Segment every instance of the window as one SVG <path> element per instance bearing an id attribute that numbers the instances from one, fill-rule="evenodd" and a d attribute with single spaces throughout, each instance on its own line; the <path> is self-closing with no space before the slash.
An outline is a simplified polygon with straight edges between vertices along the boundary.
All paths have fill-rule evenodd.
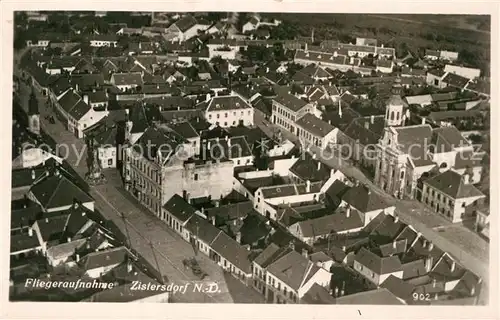
<path id="1" fill-rule="evenodd" d="M 281 290 L 281 286 L 279 282 L 278 281 L 277 286 L 278 291 Z"/>
<path id="2" fill-rule="evenodd" d="M 234 127 L 236 125 L 236 121 L 233 121 L 232 124 Z"/>
<path id="3" fill-rule="evenodd" d="M 233 112 L 233 115 L 236 116 L 236 112 Z"/>
<path id="4" fill-rule="evenodd" d="M 438 194 L 437 193 L 437 198 L 439 201 L 441 197 L 440 196 L 442 195 Z"/>
<path id="5" fill-rule="evenodd" d="M 439 79 L 435 79 L 434 81 L 434 85 L 437 86 L 439 85 Z"/>
<path id="6" fill-rule="evenodd" d="M 400 174 L 400 178 L 403 179 L 404 178 L 404 174 L 403 170 Z"/>
<path id="7" fill-rule="evenodd" d="M 210 113 L 208 117 L 209 120 L 212 119 L 212 115 Z"/>
<path id="8" fill-rule="evenodd" d="M 237 160 L 237 165 L 240 165 L 241 161 L 242 160 Z"/>
<path id="9" fill-rule="evenodd" d="M 198 181 L 198 174 L 194 174 L 194 180 L 197 181 Z"/>
<path id="10" fill-rule="evenodd" d="M 110 167 L 113 163 L 113 159 L 108 159 L 108 164 Z"/>
<path id="11" fill-rule="evenodd" d="M 465 202 L 463 203 L 462 204 L 462 208 L 465 208 L 466 206 Z"/>
<path id="12" fill-rule="evenodd" d="M 248 115 L 252 114 L 251 113 L 250 109 L 248 112 Z"/>
<path id="13" fill-rule="evenodd" d="M 220 114 L 217 114 L 216 117 L 218 120 L 220 118 Z"/>
<path id="14" fill-rule="evenodd" d="M 228 123 L 226 122 L 224 122 L 224 126 L 227 126 Z"/>
<path id="15" fill-rule="evenodd" d="M 225 113 L 225 118 L 227 118 L 228 117 L 228 113 Z"/>
<path id="16" fill-rule="evenodd" d="M 373 278 L 375 277 L 375 273 L 373 271 L 371 274 L 372 279 Z"/>

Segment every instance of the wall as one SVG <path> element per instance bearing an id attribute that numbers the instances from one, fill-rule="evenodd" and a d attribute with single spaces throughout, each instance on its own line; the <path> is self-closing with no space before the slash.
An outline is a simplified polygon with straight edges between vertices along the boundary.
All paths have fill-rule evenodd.
<path id="1" fill-rule="evenodd" d="M 242 121 L 245 126 L 254 126 L 254 112 L 253 108 L 244 108 L 246 109 L 241 109 L 218 111 L 208 111 L 205 113 L 205 117 L 208 122 L 212 124 L 217 124 L 218 122 L 220 126 L 225 128 L 227 127 L 236 126 Z"/>
<path id="2" fill-rule="evenodd" d="M 298 158 L 293 157 L 289 159 L 283 159 L 275 160 L 274 163 L 274 173 L 280 176 L 288 176 L 290 168 L 298 161 Z"/>
<path id="3" fill-rule="evenodd" d="M 227 178 L 233 176 L 234 168 L 233 162 L 229 161 L 224 162 L 199 165 L 191 167 L 178 166 L 162 168 L 162 205 L 176 193 L 182 195 L 184 190 L 189 193 L 191 198 L 210 196 L 214 199 L 218 199 L 222 196 L 229 194 L 232 190 L 232 179 Z"/>
<path id="4" fill-rule="evenodd" d="M 312 285 L 316 283 L 321 286 L 329 288 L 332 275 L 332 274 L 325 270 L 321 268 L 311 277 L 311 279 L 302 285 L 302 286 L 298 291 L 299 298 L 302 298 L 312 286 Z"/>
<path id="5" fill-rule="evenodd" d="M 87 274 L 90 278 L 94 278 L 94 279 L 98 278 L 102 275 L 107 273 L 119 265 L 121 263 L 116 263 L 118 264 L 115 264 L 103 267 L 93 269 L 89 270 L 86 271 L 86 276 Z"/>
<path id="6" fill-rule="evenodd" d="M 106 148 L 100 147 L 98 148 L 99 154 L 99 159 L 101 163 L 101 167 L 104 169 L 109 168 L 116 168 L 116 147 L 108 147 Z"/>

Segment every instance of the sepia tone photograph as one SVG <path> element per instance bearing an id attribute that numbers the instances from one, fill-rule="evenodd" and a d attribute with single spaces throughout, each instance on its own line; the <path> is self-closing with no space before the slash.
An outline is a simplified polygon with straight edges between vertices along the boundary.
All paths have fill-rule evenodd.
<path id="1" fill-rule="evenodd" d="M 491 15 L 243 12 L 15 11 L 13 16 L 12 133 L 9 277 L 8 299 L 12 302 L 150 302 L 157 303 L 458 306 L 486 306 L 490 303 L 490 143 Z"/>

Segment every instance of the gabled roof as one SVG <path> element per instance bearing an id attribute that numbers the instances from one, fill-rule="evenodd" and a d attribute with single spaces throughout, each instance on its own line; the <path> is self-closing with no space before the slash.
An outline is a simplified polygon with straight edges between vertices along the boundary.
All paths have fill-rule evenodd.
<path id="1" fill-rule="evenodd" d="M 25 250 L 32 249 L 36 248 L 40 246 L 38 239 L 35 235 L 30 236 L 26 233 L 22 233 L 20 234 L 11 235 L 10 242 L 10 252 L 12 253 Z"/>
<path id="2" fill-rule="evenodd" d="M 220 111 L 231 110 L 248 109 L 253 107 L 247 103 L 242 99 L 238 96 L 216 96 L 211 99 L 207 107 L 206 111 Z"/>
<path id="3" fill-rule="evenodd" d="M 290 168 L 289 171 L 295 175 L 303 181 L 307 181 L 308 180 L 312 182 L 321 181 L 326 182 L 330 177 L 331 169 L 320 161 L 312 158 L 312 156 L 308 153 L 304 153 L 304 156 L 300 157 Z"/>
<path id="4" fill-rule="evenodd" d="M 442 81 L 447 84 L 454 87 L 460 88 L 464 88 L 467 84 L 469 81 L 469 79 L 456 74 L 450 72 L 444 77 Z"/>
<path id="5" fill-rule="evenodd" d="M 109 249 L 104 251 L 94 252 L 89 254 L 82 258 L 79 264 L 87 271 L 103 267 L 111 266 L 117 264 L 125 263 L 128 257 L 128 250 L 124 247 L 119 247 L 117 248 Z"/>
<path id="6" fill-rule="evenodd" d="M 314 283 L 301 299 L 301 303 L 312 304 L 335 304 L 335 299 L 330 294 L 328 290 L 316 283 Z"/>
<path id="7" fill-rule="evenodd" d="M 364 226 L 364 223 L 361 219 L 360 213 L 357 210 L 351 209 L 348 217 L 346 208 L 338 208 L 334 214 L 327 215 L 316 219 L 307 220 L 299 222 L 297 224 L 301 231 L 302 237 L 311 237 L 324 236 L 333 233 L 339 233 L 360 228 Z"/>
<path id="8" fill-rule="evenodd" d="M 298 111 L 308 104 L 307 102 L 291 94 L 286 93 L 282 92 L 279 92 L 277 96 L 272 99 L 289 109 L 294 112 Z"/>
<path id="9" fill-rule="evenodd" d="M 291 251 L 286 254 L 268 266 L 268 272 L 282 281 L 296 291 L 300 289 L 307 279 L 309 277 L 317 272 L 319 268 L 306 258 L 297 252 L 295 251 Z"/>
<path id="10" fill-rule="evenodd" d="M 423 183 L 442 192 L 454 199 L 458 199 L 472 197 L 484 197 L 484 194 L 480 191 L 473 185 L 465 181 L 462 175 L 452 170 L 449 170 L 427 180 Z"/>
<path id="11" fill-rule="evenodd" d="M 377 273 L 378 275 L 382 275 L 392 273 L 398 271 L 402 271 L 402 266 L 401 262 L 397 256 L 383 257 L 383 258 L 363 247 L 358 252 L 355 257 L 355 261 L 359 262 L 361 264 L 372 271 Z"/>
<path id="12" fill-rule="evenodd" d="M 114 81 L 115 85 L 142 85 L 143 83 L 142 76 L 140 72 L 134 72 L 130 73 L 115 73 L 111 76 L 113 81 Z"/>
<path id="13" fill-rule="evenodd" d="M 359 143 L 363 145 L 376 144 L 383 134 L 385 126 L 385 118 L 382 114 L 381 116 L 373 116 L 373 123 L 371 117 L 366 117 L 358 118 L 352 121 L 350 125 L 347 126 L 343 133 L 349 137 L 354 140 L 359 140 Z"/>
<path id="14" fill-rule="evenodd" d="M 91 108 L 87 103 L 82 100 L 81 100 L 68 112 L 70 116 L 74 119 L 78 121 L 84 117 L 91 109 Z"/>
<path id="15" fill-rule="evenodd" d="M 403 280 L 398 278 L 393 275 L 391 275 L 379 286 L 388 290 L 396 296 L 401 299 L 406 301 L 410 301 L 412 299 L 412 295 L 415 289 L 413 285 Z"/>
<path id="16" fill-rule="evenodd" d="M 263 268 L 267 268 L 269 264 L 270 264 L 275 261 L 278 257 L 284 253 L 288 252 L 289 248 L 282 248 L 273 243 L 272 243 L 266 247 L 254 260 L 254 262 L 258 265 Z"/>
<path id="17" fill-rule="evenodd" d="M 327 122 L 322 120 L 314 115 L 310 113 L 306 113 L 306 114 L 296 121 L 296 125 L 316 136 L 320 137 L 324 137 L 336 128 Z"/>
<path id="18" fill-rule="evenodd" d="M 31 187 L 30 191 L 44 209 L 49 209 L 72 205 L 76 199 L 81 203 L 93 202 L 94 200 L 85 192 L 63 175 L 59 173 L 51 175 L 43 179 Z"/>
<path id="19" fill-rule="evenodd" d="M 398 149 L 402 152 L 409 155 L 414 164 L 418 167 L 419 166 L 431 165 L 433 162 L 426 149 L 425 148 L 427 141 L 427 145 L 430 143 L 432 135 L 432 128 L 427 124 L 425 125 L 419 125 L 403 127 L 395 127 L 394 129 L 397 134 Z"/>
<path id="20" fill-rule="evenodd" d="M 186 139 L 195 138 L 199 137 L 199 135 L 193 127 L 188 121 L 184 121 L 182 122 L 178 122 L 172 123 L 168 125 L 171 129 Z"/>
<path id="21" fill-rule="evenodd" d="M 238 268 L 246 273 L 251 273 L 251 263 L 249 259 L 249 251 L 233 239 L 223 232 L 220 232 L 211 245 L 212 249 Z"/>
<path id="22" fill-rule="evenodd" d="M 191 15 L 187 15 L 185 16 L 174 23 L 181 32 L 184 32 L 188 30 L 193 27 L 197 23 L 196 19 L 192 16 Z"/>
<path id="23" fill-rule="evenodd" d="M 444 127 L 433 129 L 432 138 L 431 142 L 435 146 L 435 150 L 432 151 L 436 154 L 454 151 L 452 149 L 465 147 L 471 145 L 462 135 L 454 125 L 449 127 Z"/>
<path id="24" fill-rule="evenodd" d="M 216 227 L 206 220 L 197 215 L 193 215 L 187 223 L 185 228 L 188 230 L 199 239 L 208 244 L 210 244 L 215 240 L 218 235 L 222 231 Z"/>
<path id="25" fill-rule="evenodd" d="M 350 305 L 354 304 L 358 304 L 381 305 L 403 305 L 404 303 L 399 300 L 395 295 L 385 288 L 380 288 L 378 289 L 372 290 L 344 296 L 335 299 L 336 304 L 346 304 Z"/>
<path id="26" fill-rule="evenodd" d="M 177 194 L 175 194 L 167 201 L 163 207 L 166 210 L 181 222 L 185 222 L 195 214 L 196 210 L 190 205 L 180 196 Z"/>
<path id="27" fill-rule="evenodd" d="M 342 197 L 342 200 L 349 204 L 358 210 L 364 213 L 376 210 L 386 209 L 390 206 L 381 196 L 374 192 L 367 186 L 360 185 L 351 188 L 346 191 Z"/>

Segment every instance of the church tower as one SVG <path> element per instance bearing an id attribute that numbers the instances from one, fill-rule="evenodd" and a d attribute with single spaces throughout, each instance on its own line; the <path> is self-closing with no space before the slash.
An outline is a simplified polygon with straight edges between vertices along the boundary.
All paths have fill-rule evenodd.
<path id="1" fill-rule="evenodd" d="M 37 99 L 32 89 L 32 92 L 29 100 L 28 115 L 28 130 L 33 133 L 37 135 L 40 135 L 40 117 Z"/>
<path id="2" fill-rule="evenodd" d="M 391 90 L 391 94 L 390 98 L 386 101 L 386 105 L 385 122 L 386 126 L 403 126 L 405 123 L 409 115 L 408 112 L 408 107 L 406 103 L 401 96 L 403 93 L 403 88 L 401 84 L 401 79 L 397 78 Z"/>

